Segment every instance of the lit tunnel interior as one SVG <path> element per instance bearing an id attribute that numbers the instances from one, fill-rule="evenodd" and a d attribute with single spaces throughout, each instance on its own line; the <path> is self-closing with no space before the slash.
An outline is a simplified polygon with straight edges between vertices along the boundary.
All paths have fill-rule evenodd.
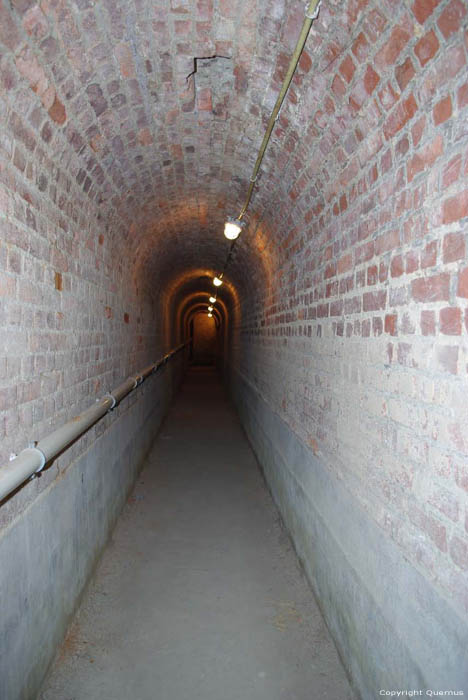
<path id="1" fill-rule="evenodd" d="M 80 412 L 124 379 L 191 338 L 191 348 L 62 453 L 40 478 L 28 482 L 0 504 L 0 589 L 11 611 L 0 644 L 0 655 L 10 670 L 4 677 L 4 700 L 33 697 L 93 568 L 188 363 L 215 366 L 226 385 L 305 570 L 357 694 L 374 698 L 380 688 L 435 687 L 468 691 L 467 665 L 462 650 L 468 648 L 468 425 L 465 394 L 468 373 L 467 6 L 462 0 L 322 0 L 264 157 L 242 231 L 218 291 L 212 279 L 222 271 L 230 245 L 223 235 L 224 222 L 241 211 L 259 147 L 305 17 L 303 0 L 0 0 L 0 464 Z M 58 533 L 49 543 L 49 515 L 38 512 L 67 483 L 68 533 L 85 521 L 88 540 L 76 540 L 68 571 L 59 556 L 64 585 L 77 560 L 79 573 L 38 659 L 24 640 L 32 628 L 14 588 L 20 577 L 22 601 L 35 590 L 44 591 L 40 617 L 52 616 L 47 570 L 26 565 L 19 553 L 37 547 L 55 557 L 64 545 Z M 74 477 L 85 463 L 103 465 L 98 492 L 81 495 Z M 118 435 L 105 458 L 98 446 Z M 213 292 L 217 295 L 212 318 L 205 315 Z M 90 515 L 99 498 L 99 522 Z"/>

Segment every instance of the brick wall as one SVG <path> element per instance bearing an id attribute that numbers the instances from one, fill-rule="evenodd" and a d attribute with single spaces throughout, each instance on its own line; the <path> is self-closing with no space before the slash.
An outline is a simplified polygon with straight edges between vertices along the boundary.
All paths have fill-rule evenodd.
<path id="1" fill-rule="evenodd" d="M 324 0 L 273 134 L 242 235 L 220 294 L 229 316 L 230 364 L 328 474 L 336 478 L 379 532 L 460 617 L 468 613 L 468 457 L 465 399 L 468 361 L 467 154 L 467 8 L 463 0 Z M 303 20 L 304 2 L 277 0 L 101 0 L 0 0 L 0 20 L 0 457 L 2 461 L 48 430 L 51 418 L 60 423 L 172 343 L 183 305 L 224 262 L 228 246 L 221 233 L 224 217 L 239 212 L 260 141 Z M 15 496 L 21 507 L 56 475 L 48 473 Z M 63 466 L 107 427 L 103 422 L 61 458 Z M 6 503 L 0 517 L 7 523 L 12 511 Z"/>
<path id="2" fill-rule="evenodd" d="M 468 360 L 468 272 L 467 239 L 468 205 L 468 159 L 467 6 L 462 1 L 364 2 L 326 3 L 310 37 L 293 90 L 281 114 L 255 203 L 256 214 L 249 233 L 253 246 L 270 230 L 270 285 L 258 295 L 257 304 L 243 304 L 238 369 L 329 471 L 337 476 L 381 530 L 463 618 L 468 612 L 468 421 L 466 407 Z M 276 58 L 276 72 L 284 70 L 282 56 Z"/>
<path id="3" fill-rule="evenodd" d="M 86 141 L 77 115 L 80 105 L 71 73 L 66 73 L 58 55 L 61 48 L 42 9 L 31 3 L 15 3 L 12 11 L 5 5 L 1 7 L 0 38 L 2 43 L 0 81 L 0 297 L 0 463 L 62 423 L 93 402 L 129 374 L 157 356 L 161 349 L 152 319 L 151 300 L 143 295 L 124 260 L 129 256 L 124 223 L 118 222 L 104 202 L 105 191 L 111 191 L 112 175 L 105 172 L 93 157 L 93 141 Z M 3 524 L 57 475 L 54 468 L 2 507 L 0 520 Z M 72 458 L 88 447 L 106 426 L 110 418 L 89 433 L 55 463 L 58 469 L 64 468 Z"/>

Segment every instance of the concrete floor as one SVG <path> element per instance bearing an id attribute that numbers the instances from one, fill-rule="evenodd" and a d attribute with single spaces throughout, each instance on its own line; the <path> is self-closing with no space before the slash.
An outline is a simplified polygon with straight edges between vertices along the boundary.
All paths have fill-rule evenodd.
<path id="1" fill-rule="evenodd" d="M 40 700 L 316 700 L 352 700 L 353 696 L 336 652 L 238 420 L 213 369 L 192 369 L 153 447 L 133 493 L 124 510 L 63 647 L 39 696 Z"/>

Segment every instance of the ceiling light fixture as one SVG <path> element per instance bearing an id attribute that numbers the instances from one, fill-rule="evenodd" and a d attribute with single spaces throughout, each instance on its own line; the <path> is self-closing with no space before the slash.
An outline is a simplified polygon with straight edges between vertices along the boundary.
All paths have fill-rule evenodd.
<path id="1" fill-rule="evenodd" d="M 218 276 L 215 276 L 213 280 L 213 284 L 217 287 L 219 287 L 223 284 L 222 275 Z"/>
<path id="2" fill-rule="evenodd" d="M 213 304 L 216 302 L 216 297 L 212 296 L 210 296 L 209 299 L 210 303 Z"/>
<path id="3" fill-rule="evenodd" d="M 224 229 L 224 234 L 227 239 L 232 240 L 236 240 L 238 237 L 242 229 L 242 223 L 237 219 L 228 219 L 225 224 Z"/>

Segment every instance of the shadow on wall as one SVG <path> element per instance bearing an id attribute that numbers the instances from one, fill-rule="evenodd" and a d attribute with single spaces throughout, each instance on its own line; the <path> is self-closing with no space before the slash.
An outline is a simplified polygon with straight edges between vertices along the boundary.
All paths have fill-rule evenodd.
<path id="1" fill-rule="evenodd" d="M 192 364 L 205 366 L 214 365 L 215 361 L 217 340 L 217 332 L 215 320 L 212 316 L 211 318 L 205 313 L 200 312 L 195 315 L 191 322 L 191 334 L 193 339 L 192 352 Z"/>

